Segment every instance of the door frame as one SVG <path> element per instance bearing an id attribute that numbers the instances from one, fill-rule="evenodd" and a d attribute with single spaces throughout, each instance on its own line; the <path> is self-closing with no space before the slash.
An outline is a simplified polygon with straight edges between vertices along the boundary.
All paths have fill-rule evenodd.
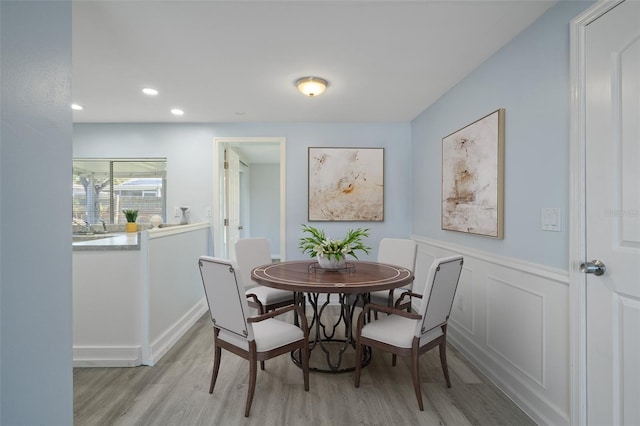
<path id="1" fill-rule="evenodd" d="M 213 190 L 213 228 L 214 256 L 223 257 L 228 257 L 225 252 L 224 237 L 224 213 L 222 210 L 222 200 L 224 196 L 224 188 L 222 180 L 220 178 L 224 168 L 224 148 L 227 144 L 258 143 L 278 144 L 280 153 L 279 162 L 280 197 L 279 201 L 280 207 L 280 256 L 281 260 L 286 260 L 286 143 L 286 138 L 282 137 L 214 137 L 213 162 L 213 177 L 214 181 Z"/>
<path id="2" fill-rule="evenodd" d="M 587 387 L 586 338 L 587 334 L 586 311 L 586 275 L 580 271 L 580 263 L 586 261 L 586 189 L 585 185 L 586 169 L 586 27 L 625 0 L 608 1 L 604 0 L 593 5 L 570 22 L 570 77 L 571 83 L 570 126 L 570 215 L 569 239 L 570 327 L 570 423 L 574 425 L 587 425 Z"/>

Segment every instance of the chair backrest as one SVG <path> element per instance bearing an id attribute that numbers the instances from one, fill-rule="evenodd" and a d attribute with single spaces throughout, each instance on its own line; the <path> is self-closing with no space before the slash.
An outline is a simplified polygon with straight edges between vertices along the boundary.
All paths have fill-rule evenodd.
<path id="1" fill-rule="evenodd" d="M 459 255 L 455 255 L 437 259 L 433 262 L 430 268 L 424 291 L 423 298 L 418 312 L 422 317 L 422 321 L 418 323 L 415 332 L 416 337 L 444 324 L 448 321 L 463 265 L 463 257 Z"/>
<path id="2" fill-rule="evenodd" d="M 239 239 L 235 244 L 235 255 L 236 261 L 244 281 L 244 288 L 247 289 L 257 285 L 251 278 L 251 273 L 252 269 L 258 266 L 270 263 L 272 262 L 269 240 L 266 238 L 247 238 Z"/>
<path id="3" fill-rule="evenodd" d="M 251 325 L 247 320 L 249 309 L 241 279 L 241 274 L 234 262 L 224 259 L 206 256 L 200 256 L 199 261 L 199 267 L 212 321 L 215 327 L 222 329 L 234 334 L 243 339 L 254 340 L 253 331 Z"/>
<path id="4" fill-rule="evenodd" d="M 417 248 L 417 244 L 414 240 L 408 239 L 384 238 L 380 240 L 378 255 L 378 262 L 391 264 L 404 267 L 413 272 L 415 271 L 415 267 Z"/>

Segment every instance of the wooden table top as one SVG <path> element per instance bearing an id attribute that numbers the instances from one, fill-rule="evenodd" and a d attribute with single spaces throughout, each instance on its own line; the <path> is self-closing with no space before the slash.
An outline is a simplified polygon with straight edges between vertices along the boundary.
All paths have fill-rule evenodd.
<path id="1" fill-rule="evenodd" d="M 287 261 L 259 266 L 252 270 L 252 279 L 264 286 L 296 292 L 329 293 L 366 293 L 381 290 L 387 290 L 410 284 L 415 277 L 409 269 L 393 265 L 375 262 L 359 261 L 347 262 L 347 268 L 333 271 L 321 269 L 315 261 Z"/>

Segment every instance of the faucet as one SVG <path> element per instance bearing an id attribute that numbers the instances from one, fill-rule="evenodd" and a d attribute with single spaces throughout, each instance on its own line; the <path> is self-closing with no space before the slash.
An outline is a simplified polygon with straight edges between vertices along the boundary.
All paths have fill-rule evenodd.
<path id="1" fill-rule="evenodd" d="M 81 231 L 79 232 L 83 233 L 92 234 L 94 233 L 94 231 L 91 225 L 88 221 L 84 220 L 82 221 L 84 222 L 79 224 Z"/>

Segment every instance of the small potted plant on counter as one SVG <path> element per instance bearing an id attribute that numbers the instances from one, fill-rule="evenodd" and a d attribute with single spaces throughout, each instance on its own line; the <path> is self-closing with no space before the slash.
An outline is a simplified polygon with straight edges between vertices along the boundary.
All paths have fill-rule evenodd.
<path id="1" fill-rule="evenodd" d="M 122 211 L 124 214 L 127 221 L 125 228 L 126 232 L 137 232 L 137 226 L 136 222 L 138 214 L 138 210 L 134 210 L 132 209 L 128 210 L 126 209 Z"/>
<path id="2" fill-rule="evenodd" d="M 346 261 L 346 256 L 349 255 L 357 259 L 356 251 L 360 250 L 368 254 L 371 247 L 365 246 L 361 239 L 369 236 L 369 229 L 358 228 L 354 230 L 349 230 L 344 238 L 340 240 L 335 240 L 327 238 L 323 230 L 319 230 L 316 228 L 302 224 L 302 231 L 310 235 L 301 238 L 299 247 L 303 253 L 309 252 L 312 258 L 315 257 L 322 268 L 332 270 L 344 268 Z"/>

